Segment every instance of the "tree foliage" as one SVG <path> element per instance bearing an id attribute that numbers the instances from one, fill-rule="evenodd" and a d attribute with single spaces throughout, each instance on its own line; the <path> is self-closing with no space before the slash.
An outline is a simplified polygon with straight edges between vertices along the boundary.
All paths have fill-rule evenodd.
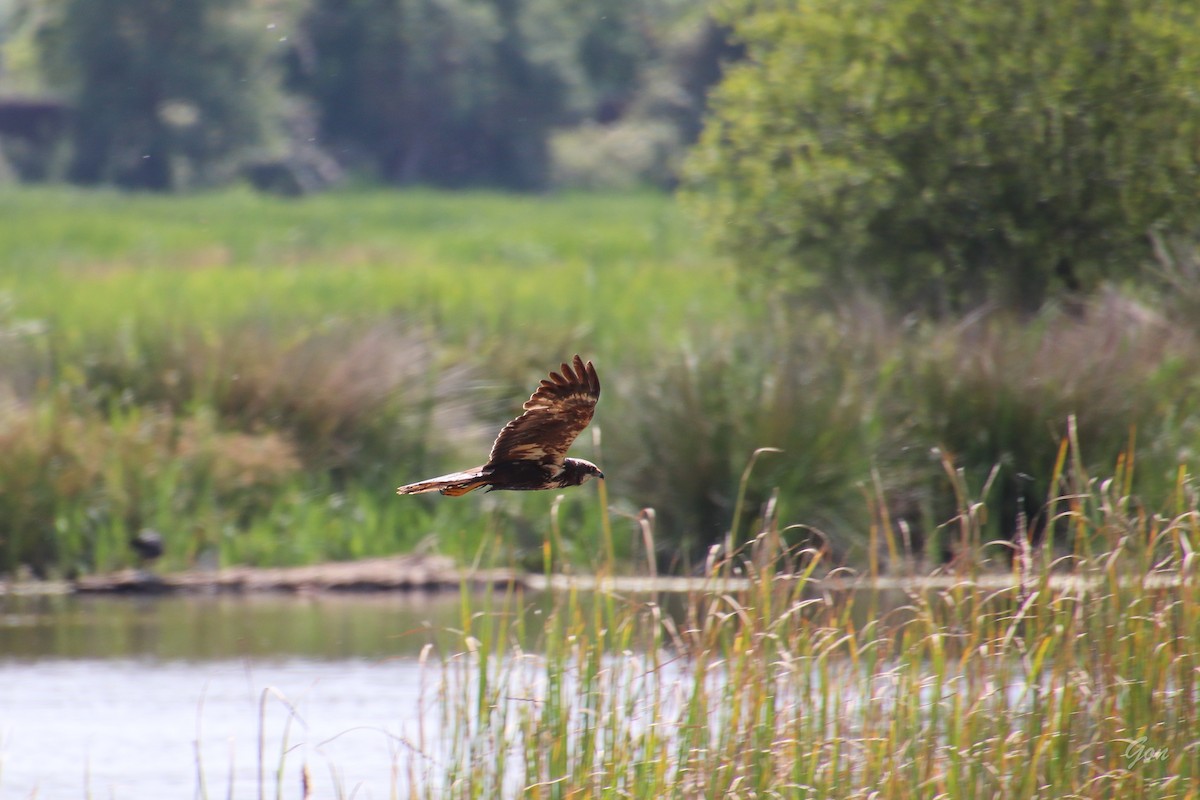
<path id="1" fill-rule="evenodd" d="M 62 0 L 61 11 L 43 30 L 44 50 L 52 72 L 66 88 L 75 108 L 69 178 L 82 183 L 110 182 L 133 188 L 161 190 L 205 180 L 230 167 L 230 159 L 268 137 L 274 118 L 278 84 L 261 18 L 240 0 Z"/>
<path id="2" fill-rule="evenodd" d="M 606 0 L 595 5 L 614 13 L 607 15 L 589 5 L 548 0 L 314 0 L 303 24 L 304 45 L 297 50 L 292 86 L 312 98 L 317 109 L 323 138 L 343 156 L 357 161 L 388 181 L 451 184 L 483 182 L 521 188 L 541 185 L 547 173 L 546 141 L 550 128 L 586 115 L 598 94 L 628 91 L 643 55 L 631 23 L 635 6 L 626 0 Z"/>
<path id="3" fill-rule="evenodd" d="M 597 171 L 611 173 L 618 163 L 633 182 L 669 182 L 686 144 L 696 136 L 704 91 L 713 82 L 724 31 L 705 22 L 704 8 L 674 0 L 178 0 L 16 0 L 26 28 L 36 29 L 43 85 L 76 110 L 67 175 L 77 182 L 164 189 L 232 176 L 242 155 L 253 156 L 251 179 L 267 184 L 286 152 L 294 162 L 330 164 L 329 156 L 362 178 L 387 182 L 538 188 L 560 176 L 550 139 L 583 132 L 574 150 Z"/>
<path id="4" fill-rule="evenodd" d="M 694 201 L 720 244 L 768 286 L 793 288 L 850 284 L 888 293 L 904 306 L 946 311 L 993 299 L 1018 308 L 1035 308 L 1056 288 L 1084 289 L 1099 279 L 1127 274 L 1150 254 L 1150 231 L 1193 226 L 1200 211 L 1200 68 L 1200 7 L 1189 0 L 1011 0 L 732 0 L 723 9 L 749 56 L 730 70 L 714 95 L 707 127 L 690 163 Z"/>

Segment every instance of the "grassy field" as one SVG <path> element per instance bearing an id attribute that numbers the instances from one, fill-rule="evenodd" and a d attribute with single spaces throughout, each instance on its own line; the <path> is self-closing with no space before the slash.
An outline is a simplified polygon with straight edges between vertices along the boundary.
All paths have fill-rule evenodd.
<path id="1" fill-rule="evenodd" d="M 393 496 L 394 486 L 434 471 L 465 467 L 484 456 L 494 434 L 549 367 L 577 351 L 607 363 L 606 378 L 615 379 L 615 354 L 632 363 L 716 313 L 715 302 L 728 311 L 729 274 L 688 247 L 691 232 L 664 198 L 656 196 L 522 198 L 428 193 L 344 195 L 291 203 L 236 193 L 175 199 L 50 191 L 0 195 L 0 290 L 3 294 L 5 442 L 16 457 L 4 473 L 10 534 L 3 538 L 4 568 L 26 562 L 65 571 L 119 566 L 130 558 L 123 541 L 137 527 L 156 527 L 168 535 L 168 565 L 177 567 L 216 547 L 224 561 L 292 563 L 409 549 L 435 533 L 437 546 L 469 561 L 486 527 L 545 517 L 546 501 L 439 502 Z"/>
<path id="2" fill-rule="evenodd" d="M 545 371 L 576 352 L 596 360 L 605 389 L 596 422 L 575 448 L 604 467 L 617 526 L 612 551 L 621 563 L 646 563 L 635 513 L 654 508 L 661 569 L 695 569 L 734 523 L 747 525 L 773 496 L 791 544 L 824 544 L 838 558 L 862 565 L 883 555 L 941 559 L 959 550 L 945 523 L 958 504 L 957 480 L 994 510 L 983 523 L 992 537 L 1009 537 L 1023 525 L 1037 538 L 1048 522 L 1044 504 L 1064 491 L 1051 477 L 1056 455 L 1073 421 L 1083 468 L 1101 483 L 1136 461 L 1129 493 L 1147 508 L 1196 503 L 1190 469 L 1200 443 L 1200 325 L 1114 291 L 1094 298 L 1082 313 L 1049 309 L 1033 320 L 993 314 L 932 322 L 900 317 L 869 298 L 846 296 L 819 306 L 781 297 L 764 306 L 744 300 L 731 267 L 702 250 L 696 231 L 667 197 L 656 194 L 513 196 L 480 193 L 358 192 L 287 201 L 233 191 L 182 198 L 14 188 L 0 194 L 0 560 L 0 570 L 64 575 L 131 564 L 128 536 L 146 526 L 167 536 L 166 569 L 216 557 L 223 563 L 290 564 L 433 547 L 470 563 L 482 552 L 501 562 L 541 568 L 553 494 L 396 498 L 396 484 L 475 464 Z M 566 534 L 553 540 L 553 563 L 596 568 L 600 518 L 591 487 L 565 494 L 558 509 Z M 867 533 L 879 507 L 901 535 L 898 551 L 884 554 Z M 781 449 L 762 458 L 739 504 L 739 477 L 755 449 Z M 504 553 L 482 546 L 498 535 L 508 544 Z"/>
<path id="3" fill-rule="evenodd" d="M 372 320 L 390 315 L 433 327 L 443 339 L 460 347 L 483 339 L 500 350 L 506 337 L 526 346 L 544 334 L 594 348 L 657 340 L 656 331 L 678 329 L 691 317 L 730 308 L 721 294 L 728 277 L 688 243 L 692 234 L 666 198 L 652 195 L 530 197 L 420 192 L 324 196 L 300 202 L 277 201 L 246 193 L 172 198 L 24 191 L 0 195 L 6 290 L 20 297 L 20 313 L 44 320 L 80 339 L 133 325 L 155 332 L 193 324 L 214 330 L 251 319 L 273 325 L 309 324 L 337 317 Z"/>

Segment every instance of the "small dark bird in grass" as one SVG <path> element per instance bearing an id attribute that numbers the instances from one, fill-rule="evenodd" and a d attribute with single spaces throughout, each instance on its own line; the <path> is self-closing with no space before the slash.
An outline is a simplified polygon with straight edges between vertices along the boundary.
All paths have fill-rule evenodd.
<path id="1" fill-rule="evenodd" d="M 164 544 L 162 534 L 150 528 L 144 528 L 130 539 L 130 546 L 144 563 L 153 561 L 161 557 L 164 551 Z"/>
<path id="2" fill-rule="evenodd" d="M 397 494 L 413 494 L 437 491 L 445 495 L 458 496 L 485 486 L 489 490 L 533 490 L 554 489 L 580 485 L 594 476 L 603 479 L 604 475 L 596 465 L 586 460 L 566 457 L 567 450 L 591 420 L 600 394 L 600 385 L 594 366 L 575 355 L 572 365 L 562 364 L 559 372 L 551 372 L 523 406 L 524 413 L 506 425 L 495 440 L 487 463 L 478 467 L 398 487 Z"/>

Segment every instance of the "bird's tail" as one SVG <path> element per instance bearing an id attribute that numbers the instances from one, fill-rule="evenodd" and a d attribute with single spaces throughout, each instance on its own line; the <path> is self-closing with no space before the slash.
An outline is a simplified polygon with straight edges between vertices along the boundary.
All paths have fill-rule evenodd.
<path id="1" fill-rule="evenodd" d="M 471 470 L 449 474 L 423 481 L 402 486 L 397 489 L 397 494 L 416 494 L 437 491 L 444 495 L 459 496 L 489 484 L 482 476 L 482 467 Z"/>

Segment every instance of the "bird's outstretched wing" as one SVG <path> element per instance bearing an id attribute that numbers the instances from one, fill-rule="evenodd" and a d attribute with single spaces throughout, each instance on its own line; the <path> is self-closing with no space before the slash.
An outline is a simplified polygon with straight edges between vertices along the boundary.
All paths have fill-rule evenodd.
<path id="1" fill-rule="evenodd" d="M 524 406 L 525 412 L 504 427 L 494 442 L 489 461 L 537 461 L 546 464 L 562 463 L 570 446 L 592 418 L 600 393 L 600 384 L 592 362 L 585 362 L 576 354 L 572 365 L 562 364 L 559 372 L 551 372 L 548 378 L 543 380 Z"/>

